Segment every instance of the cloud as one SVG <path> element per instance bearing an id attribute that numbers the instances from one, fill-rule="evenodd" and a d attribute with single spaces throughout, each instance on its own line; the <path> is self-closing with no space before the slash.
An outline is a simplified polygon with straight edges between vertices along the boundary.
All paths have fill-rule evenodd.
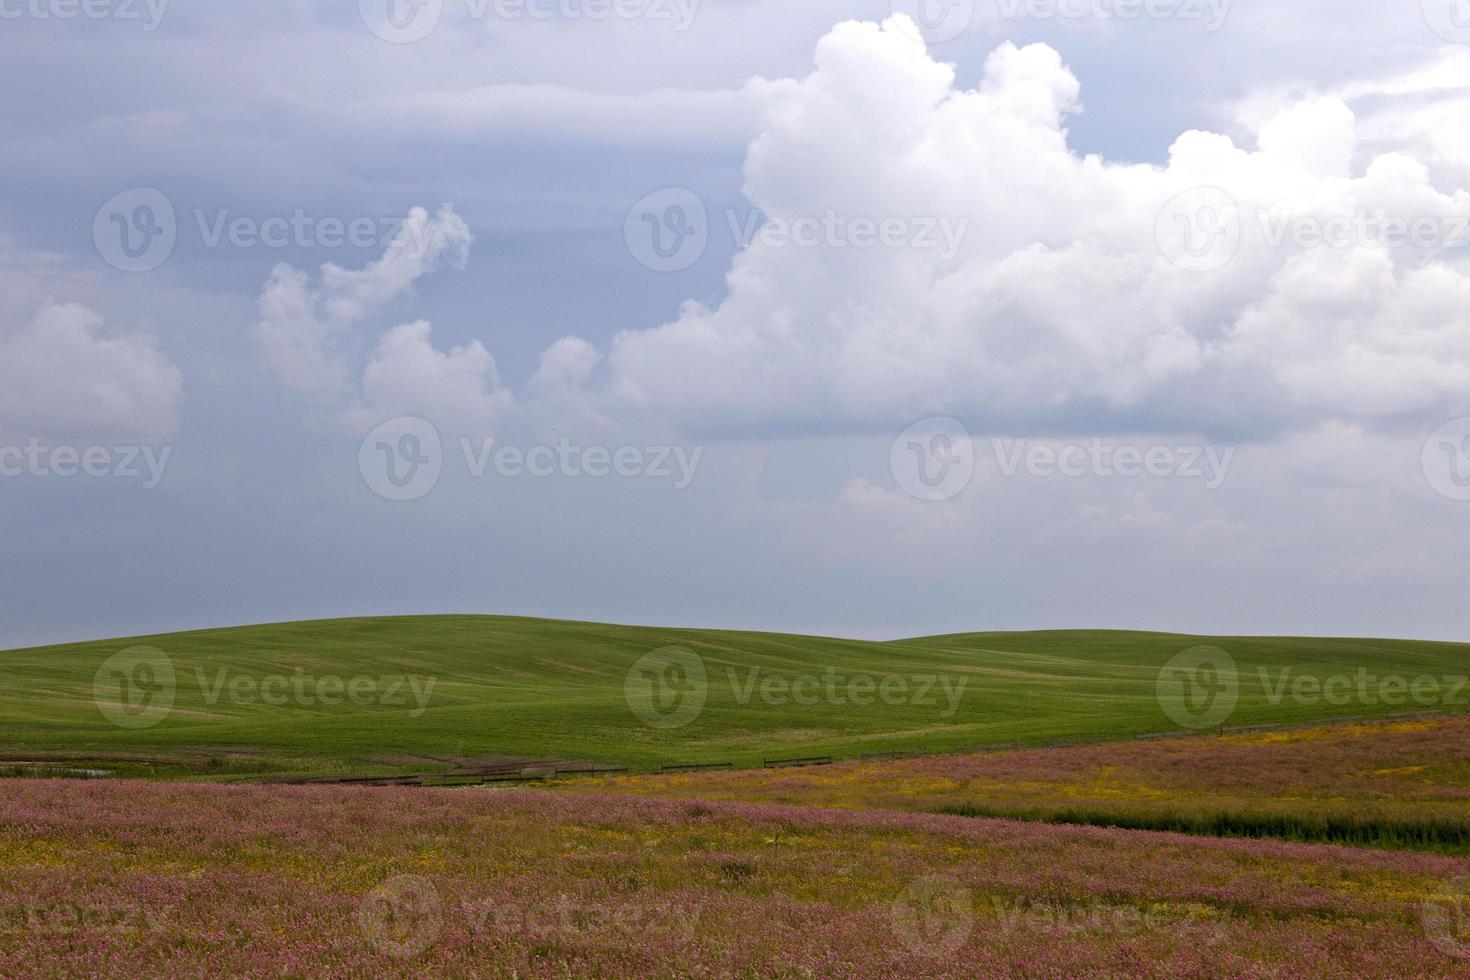
<path id="1" fill-rule="evenodd" d="M 424 320 L 391 329 L 382 337 L 363 373 L 360 403 L 344 415 L 344 421 L 352 430 L 367 430 L 382 419 L 399 416 L 418 416 L 465 432 L 488 433 L 498 417 L 514 409 L 514 400 L 510 393 L 499 389 L 494 360 L 478 341 L 440 353 L 430 342 L 430 324 Z"/>
<path id="2" fill-rule="evenodd" d="M 77 441 L 114 439 L 163 440 L 175 434 L 183 392 L 182 374 L 147 333 L 107 331 L 102 316 L 78 304 L 46 303 L 26 325 L 14 330 L 0 330 L 0 431 L 6 438 Z"/>
<path id="3" fill-rule="evenodd" d="M 405 226 L 428 247 L 395 251 L 360 271 L 326 266 L 317 285 L 289 266 L 276 269 L 262 296 L 257 336 L 282 381 L 361 424 L 377 413 L 439 413 L 445 423 L 482 429 L 513 411 L 604 428 L 636 420 L 705 435 L 888 429 L 930 414 L 957 414 L 976 431 L 1105 433 L 1184 431 L 1261 437 L 1338 421 L 1373 425 L 1452 414 L 1470 383 L 1470 247 L 1470 192 L 1443 186 L 1445 141 L 1417 142 L 1404 130 L 1366 153 L 1355 104 L 1367 105 L 1369 89 L 1301 95 L 1258 113 L 1250 145 L 1199 129 L 1178 136 L 1164 166 L 1121 164 L 1072 150 L 1067 121 L 1080 110 L 1081 86 L 1053 48 L 1003 44 L 989 55 L 979 84 L 966 90 L 897 17 L 884 23 L 841 23 L 819 42 L 808 77 L 756 86 L 765 109 L 745 162 L 744 193 L 767 223 L 733 259 L 723 300 L 688 303 L 670 324 L 618 333 L 605 357 L 585 340 L 564 337 L 549 349 L 519 400 L 500 384 L 490 353 L 479 343 L 436 352 L 427 322 L 402 325 L 381 338 L 358 382 L 344 338 L 349 328 L 402 294 L 443 260 L 462 260 L 472 236 L 450 208 L 431 221 L 417 210 Z M 1395 241 L 1381 222 L 1439 221 L 1440 240 Z M 1419 91 L 1448 77 L 1442 64 L 1436 71 L 1378 83 L 1384 93 Z M 1449 101 L 1424 118 L 1440 124 Z M 1189 249 L 1221 242 L 1222 254 Z"/>
<path id="4" fill-rule="evenodd" d="M 508 395 L 498 394 L 494 361 L 478 341 L 441 353 L 430 345 L 431 324 L 422 320 L 392 328 L 382 335 L 358 378 L 352 352 L 360 344 L 354 328 L 409 292 L 420 278 L 445 264 L 463 269 L 474 236 L 452 207 L 444 206 L 432 219 L 422 207 L 412 210 L 380 259 L 358 270 L 326 263 L 314 284 L 304 272 L 284 264 L 277 266 L 263 289 L 253 333 L 268 364 L 284 385 L 353 429 L 368 427 L 384 418 L 400 415 L 423 415 L 437 421 L 478 430 L 488 426 L 496 413 L 512 405 Z"/>
<path id="5" fill-rule="evenodd" d="M 1470 51 L 1461 45 L 1448 47 L 1416 60 L 1413 66 L 1381 77 L 1368 77 L 1343 84 L 1321 86 L 1312 97 L 1339 99 L 1355 114 L 1359 157 L 1397 152 L 1410 156 L 1426 166 L 1437 183 L 1470 184 L 1470 129 L 1464 122 L 1470 115 Z M 1244 124 L 1255 130 L 1279 112 L 1304 99 L 1298 87 L 1286 90 L 1269 88 L 1256 92 L 1236 106 L 1235 113 Z"/>
<path id="6" fill-rule="evenodd" d="M 1052 48 L 1004 44 L 990 55 L 977 88 L 958 89 L 952 67 L 935 61 L 911 33 L 890 22 L 840 24 L 818 44 L 813 73 L 775 93 L 745 165 L 745 194 L 771 223 L 897 221 L 908 235 L 897 249 L 828 234 L 806 248 L 757 235 L 728 271 L 728 295 L 716 305 L 690 303 L 671 324 L 618 334 L 608 355 L 610 394 L 696 431 L 732 433 L 898 424 L 926 414 L 957 413 L 982 430 L 1277 430 L 1341 419 L 1372 421 L 1447 410 L 1463 399 L 1470 368 L 1466 248 L 1395 244 L 1373 228 L 1331 246 L 1314 244 L 1298 232 L 1374 216 L 1442 219 L 1447 239 L 1470 212 L 1470 193 L 1437 187 L 1408 134 L 1398 133 L 1398 149 L 1362 161 L 1357 117 L 1341 98 L 1314 95 L 1286 106 L 1259 124 L 1254 149 L 1212 132 L 1190 131 L 1175 140 L 1166 167 L 1116 164 L 1069 149 L 1065 122 L 1077 109 L 1081 86 Z M 1211 233 L 1210 189 L 1222 190 L 1241 234 L 1232 258 L 1204 270 L 1160 237 L 1160 222 L 1176 216 L 1193 236 Z M 925 230 L 967 228 L 955 254 L 923 242 Z M 1456 148 L 1442 139 L 1433 142 L 1437 163 Z M 1424 119 L 1445 122 L 1443 105 Z"/>

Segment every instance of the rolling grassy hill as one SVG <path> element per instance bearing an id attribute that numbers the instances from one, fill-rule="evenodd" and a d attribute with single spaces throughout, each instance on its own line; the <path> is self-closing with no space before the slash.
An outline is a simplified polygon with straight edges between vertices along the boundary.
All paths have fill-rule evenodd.
<path id="1" fill-rule="evenodd" d="M 762 758 L 962 747 L 1185 730 L 1164 708 L 1182 698 L 1208 696 L 1220 678 L 1207 671 L 1203 688 L 1159 687 L 1161 669 L 1182 652 L 1207 643 L 1228 653 L 1238 673 L 1238 701 L 1222 723 L 1233 726 L 1464 707 L 1470 700 L 1470 645 L 1413 641 L 1285 638 L 1205 638 L 1173 634 L 1094 631 L 972 634 L 873 642 L 763 633 L 633 627 L 504 617 L 440 616 L 319 621 L 210 630 L 0 652 L 0 756 L 7 760 L 124 760 L 124 772 L 161 775 L 427 771 L 456 760 L 507 757 L 596 761 L 634 765 L 721 761 L 760 765 Z"/>

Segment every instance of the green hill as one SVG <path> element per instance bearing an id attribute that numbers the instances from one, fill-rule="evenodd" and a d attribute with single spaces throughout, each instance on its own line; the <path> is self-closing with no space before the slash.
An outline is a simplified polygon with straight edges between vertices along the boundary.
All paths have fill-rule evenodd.
<path id="1" fill-rule="evenodd" d="M 320 621 L 220 629 L 0 652 L 0 755 L 8 761 L 121 760 L 123 772 L 162 775 L 428 771 L 462 760 L 501 757 L 595 761 L 633 765 L 723 761 L 759 765 L 764 758 L 958 748 L 1001 743 L 1118 737 L 1157 732 L 1460 708 L 1470 701 L 1470 645 L 1410 641 L 1285 638 L 1207 638 L 1170 634 L 1094 631 L 970 634 L 875 642 L 761 633 L 620 626 L 501 617 L 443 616 Z M 1172 667 L 1161 688 L 1160 671 L 1178 655 L 1205 643 L 1226 652 L 1183 677 Z M 1208 708 L 1234 703 L 1234 711 L 1215 719 Z"/>

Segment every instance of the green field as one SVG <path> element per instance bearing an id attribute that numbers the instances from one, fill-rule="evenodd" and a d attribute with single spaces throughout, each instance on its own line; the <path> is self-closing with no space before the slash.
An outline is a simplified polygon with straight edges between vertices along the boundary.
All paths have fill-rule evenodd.
<path id="1" fill-rule="evenodd" d="M 1206 638 L 1173 634 L 1091 631 L 971 634 L 877 642 L 760 633 L 635 627 L 500 617 L 444 616 L 321 621 L 210 630 L 0 652 L 0 765 L 42 761 L 66 766 L 96 759 L 126 774 L 228 778 L 283 773 L 355 773 L 447 770 L 456 762 L 502 758 L 576 760 L 654 767 L 666 763 L 730 761 L 738 766 L 760 765 L 765 758 L 924 750 L 1184 731 L 1160 705 L 1160 669 L 1180 652 L 1205 643 L 1227 651 L 1238 669 L 1238 704 L 1222 725 L 1235 726 L 1464 708 L 1470 700 L 1470 645 L 1409 641 L 1287 638 Z M 630 706 L 626 683 L 630 669 L 649 653 L 672 645 L 693 651 L 705 670 L 702 710 L 677 727 L 648 725 Z M 652 691 L 659 711 L 686 703 L 696 679 L 675 671 L 656 688 L 639 678 L 635 691 Z M 171 685 L 151 666 L 102 669 L 112 656 L 141 644 L 162 651 L 173 674 Z M 125 706 L 122 726 L 98 709 L 98 689 L 109 707 Z M 172 701 L 138 723 L 166 688 Z M 1321 697 L 1323 680 L 1349 677 L 1329 688 L 1335 704 Z"/>

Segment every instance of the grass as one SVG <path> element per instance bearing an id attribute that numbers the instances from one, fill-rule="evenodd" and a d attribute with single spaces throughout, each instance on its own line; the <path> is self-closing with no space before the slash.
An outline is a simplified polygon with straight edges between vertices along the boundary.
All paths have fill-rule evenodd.
<path id="1" fill-rule="evenodd" d="M 1114 810 L 1044 809 L 1029 810 L 966 804 L 937 808 L 939 813 L 976 818 L 1013 819 L 1043 823 L 1157 831 L 1219 837 L 1268 838 L 1292 841 L 1404 850 L 1422 850 L 1461 855 L 1470 850 L 1470 826 L 1447 820 L 1399 820 L 1342 816 L 1332 817 L 1290 814 L 1257 814 L 1222 811 L 1207 815 L 1161 811 L 1128 813 Z"/>
<path id="2" fill-rule="evenodd" d="M 1463 713 L 1467 646 L 1403 641 L 1228 638 L 1105 632 L 974 634 L 879 643 L 770 634 L 661 629 L 487 617 L 426 617 L 293 623 L 0 652 L 0 775 L 51 776 L 9 781 L 0 794 L 0 975 L 366 975 L 391 970 L 443 975 L 1216 977 L 1462 975 L 1470 939 L 1459 905 L 1470 862 L 1470 718 Z M 511 759 L 606 761 L 638 766 L 926 751 L 894 761 L 575 779 L 532 790 L 194 785 L 71 777 L 93 760 L 120 776 L 235 781 L 271 775 L 419 771 Z M 1313 723 L 1312 727 L 1123 741 L 1138 733 L 1182 733 L 1157 682 L 1170 657 L 1205 642 L 1229 652 L 1239 669 L 1239 702 L 1228 726 Z M 679 727 L 650 724 L 627 695 L 630 668 L 671 644 L 698 654 L 665 665 L 660 711 L 705 700 Z M 1404 682 L 1341 704 L 1310 697 L 1327 678 L 1400 677 Z M 789 697 L 833 674 L 870 696 L 868 704 Z M 168 658 L 117 669 L 116 655 L 143 644 Z M 960 697 L 913 698 L 926 677 Z M 131 677 L 130 711 L 116 712 L 117 677 Z M 336 703 L 293 694 L 296 677 L 309 694 L 326 681 Z M 1455 716 L 1384 719 L 1414 709 L 1459 710 Z M 1455 703 L 1413 702 L 1431 687 Z M 948 750 L 1009 744 L 1018 749 L 969 753 Z M 1316 725 L 1346 715 L 1375 721 Z"/>
<path id="3" fill-rule="evenodd" d="M 1381 640 L 1282 638 L 1214 638 L 1139 632 L 1075 631 L 970 634 L 876 642 L 763 633 L 636 627 L 501 617 L 443 616 L 318 621 L 209 630 L 0 652 L 0 764 L 112 759 L 128 775 L 234 778 L 289 772 L 324 774 L 448 769 L 454 760 L 506 757 L 595 761 L 649 767 L 670 763 L 731 761 L 738 766 L 760 765 L 764 758 L 909 750 L 942 751 L 1009 743 L 1035 745 L 1058 739 L 1105 739 L 1180 729 L 1159 703 L 1159 669 L 1179 652 L 1206 642 L 1228 651 L 1240 669 L 1240 699 L 1228 725 L 1287 723 L 1344 716 L 1379 717 L 1408 710 L 1464 705 L 1470 694 L 1444 682 L 1426 704 L 1401 691 L 1388 702 L 1334 704 L 1289 695 L 1296 679 L 1348 675 L 1455 678 L 1470 670 L 1470 647 L 1460 644 Z M 168 656 L 176 679 L 172 710 L 152 728 L 120 728 L 97 710 L 93 679 L 109 657 L 136 644 L 156 647 Z M 629 670 L 646 654 L 674 644 L 702 657 L 709 686 L 702 712 L 682 727 L 650 727 L 631 710 L 624 689 Z M 328 679 L 342 704 L 298 699 L 290 692 L 300 677 L 310 698 L 315 680 Z M 816 703 L 793 703 L 790 684 L 804 677 L 814 679 L 798 690 Z M 361 703 L 350 703 L 345 693 L 354 677 L 363 679 Z M 669 692 L 690 681 L 671 674 Z M 852 693 L 872 702 L 854 706 Z"/>
<path id="4" fill-rule="evenodd" d="M 605 777 L 558 786 L 570 792 L 666 798 L 758 802 L 835 808 L 918 812 L 1234 837 L 1260 838 L 1457 854 L 1470 853 L 1470 716 L 1320 726 L 1284 731 L 914 758 L 801 769 Z"/>

